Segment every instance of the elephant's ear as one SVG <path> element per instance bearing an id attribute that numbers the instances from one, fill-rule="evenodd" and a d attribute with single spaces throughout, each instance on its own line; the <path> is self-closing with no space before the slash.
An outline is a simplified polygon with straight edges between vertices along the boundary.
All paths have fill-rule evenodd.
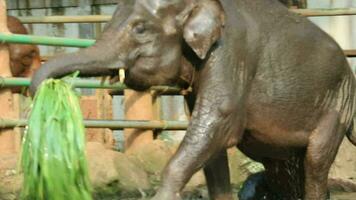
<path id="1" fill-rule="evenodd" d="M 224 13 L 222 8 L 218 1 L 208 0 L 206 1 L 201 1 L 193 8 L 188 17 L 185 21 L 183 33 L 183 37 L 188 44 L 201 59 L 205 58 L 212 45 L 220 38 L 223 25 L 224 25 Z"/>

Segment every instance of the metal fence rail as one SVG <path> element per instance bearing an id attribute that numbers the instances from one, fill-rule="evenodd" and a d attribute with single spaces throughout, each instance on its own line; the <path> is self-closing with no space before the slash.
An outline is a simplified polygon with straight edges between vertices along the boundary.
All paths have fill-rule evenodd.
<path id="1" fill-rule="evenodd" d="M 123 91 L 124 89 L 128 89 L 128 87 L 124 84 L 119 82 L 111 84 L 110 84 L 108 80 L 103 81 L 99 80 L 90 79 L 74 78 L 69 78 L 65 80 L 76 88 L 84 88 L 105 89 L 111 89 L 117 91 Z M 0 88 L 16 87 L 21 86 L 28 87 L 32 81 L 28 78 L 5 78 L 0 76 Z M 177 87 L 169 86 L 154 86 L 150 88 L 150 90 L 154 90 L 161 94 L 180 94 L 181 88 Z"/>
<path id="2" fill-rule="evenodd" d="M 31 24 L 54 23 L 101 23 L 109 21 L 112 17 L 111 15 L 84 15 L 80 16 L 37 16 L 19 17 L 19 18 L 22 22 L 23 23 Z M 307 17 L 328 16 L 352 15 L 356 15 L 356 8 L 341 8 L 337 9 L 291 9 L 291 11 Z"/>
<path id="3" fill-rule="evenodd" d="M 313 17 L 330 16 L 339 16 L 352 15 L 356 15 L 356 8 L 337 8 L 333 9 L 291 9 L 291 11 L 307 17 Z"/>
<path id="4" fill-rule="evenodd" d="M 18 34 L 4 33 L 0 33 L 0 42 L 4 43 L 5 42 L 9 43 L 30 44 L 53 46 L 74 47 L 83 48 L 91 46 L 95 43 L 95 40 L 85 39 L 66 38 L 60 37 L 52 37 L 42 36 L 26 35 Z M 345 50 L 345 55 L 349 57 L 356 57 L 356 50 Z"/>
<path id="5" fill-rule="evenodd" d="M 356 57 L 356 50 L 355 49 L 353 50 L 344 50 L 345 55 L 348 57 Z"/>
<path id="6" fill-rule="evenodd" d="M 55 46 L 74 47 L 83 48 L 91 46 L 95 43 L 95 40 L 85 39 L 66 38 L 58 37 L 37 36 L 31 35 L 14 34 L 8 33 L 0 33 L 0 42 L 14 43 L 25 44 L 35 44 L 42 45 Z"/>
<path id="7" fill-rule="evenodd" d="M 149 129 L 170 130 L 184 130 L 188 127 L 189 121 L 178 121 L 154 120 L 150 121 L 146 120 L 84 120 L 84 124 L 86 128 L 108 128 L 114 130 L 121 130 L 125 128 Z M 6 119 L 0 119 L 0 129 L 7 128 L 23 127 L 27 126 L 27 120 L 25 119 L 14 120 Z"/>
<path id="8" fill-rule="evenodd" d="M 189 121 L 172 121 L 158 120 L 150 121 L 144 120 L 140 121 L 126 120 L 84 120 L 85 127 L 90 128 L 109 128 L 113 130 L 121 130 L 125 128 L 151 129 L 172 130 L 184 130 L 188 127 Z M 83 48 L 91 46 L 95 43 L 96 40 L 67 38 L 49 37 L 28 35 L 24 35 L 4 33 L 0 33 L 0 42 L 43 45 L 54 46 L 74 47 Z M 32 24 L 33 23 L 103 23 L 109 21 L 112 17 L 109 15 L 90 15 L 88 16 L 44 16 L 20 17 L 20 20 L 24 23 Z M 114 89 L 113 90 L 121 91 L 128 88 L 127 86 L 121 83 L 117 83 L 111 84 L 107 81 L 103 81 L 90 79 L 74 79 L 67 79 L 74 87 L 81 88 Z M 342 9 L 290 9 L 294 12 L 307 17 L 326 16 L 356 15 L 356 8 L 344 8 Z M 26 78 L 6 78 L 0 77 L 0 88 L 5 87 L 28 86 L 30 85 L 30 79 Z M 0 119 L 0 129 L 4 128 L 25 127 L 28 124 L 26 119 L 13 120 L 7 119 Z M 177 87 L 161 86 L 155 86 L 150 89 L 161 92 L 162 94 L 169 93 L 179 94 L 181 89 Z M 345 54 L 351 57 L 356 57 L 356 50 L 346 50 Z"/>
<path id="9" fill-rule="evenodd" d="M 38 24 L 57 23 L 104 23 L 109 21 L 113 17 L 110 15 L 82 15 L 80 16 L 36 16 L 18 17 L 22 23 L 29 24 Z"/>

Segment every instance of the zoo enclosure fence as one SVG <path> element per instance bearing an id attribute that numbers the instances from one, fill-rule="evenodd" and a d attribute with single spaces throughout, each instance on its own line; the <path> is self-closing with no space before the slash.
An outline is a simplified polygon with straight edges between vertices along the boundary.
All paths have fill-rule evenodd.
<path id="1" fill-rule="evenodd" d="M 173 130 L 185 130 L 188 125 L 189 121 L 150 120 L 152 121 L 144 120 L 85 120 L 84 123 L 87 128 L 109 128 L 113 130 L 120 130 L 126 128 L 150 129 Z M 31 44 L 83 48 L 88 47 L 94 44 L 96 40 L 51 37 L 27 35 L 23 35 L 4 33 L 0 33 L 0 42 L 12 43 Z M 104 15 L 89 15 L 87 16 L 51 16 L 29 17 L 20 17 L 20 20 L 24 23 L 91 23 L 106 22 L 110 20 L 112 16 Z M 341 9 L 290 9 L 294 12 L 307 17 L 324 16 L 333 16 L 356 15 L 356 8 L 345 8 Z M 70 80 L 74 87 L 83 88 L 108 89 L 113 89 L 118 91 L 122 91 L 127 88 L 124 84 L 120 83 L 111 84 L 97 80 L 77 79 Z M 0 88 L 4 88 L 20 86 L 29 86 L 30 82 L 30 79 L 24 78 L 8 78 L 0 77 Z M 12 120 L 8 119 L 0 119 L 0 128 L 6 128 L 23 127 L 27 125 L 27 120 L 25 119 Z M 160 94 L 180 94 L 180 88 L 164 86 L 155 86 L 150 89 Z M 351 57 L 356 57 L 356 50 L 344 50 L 346 56 Z"/>

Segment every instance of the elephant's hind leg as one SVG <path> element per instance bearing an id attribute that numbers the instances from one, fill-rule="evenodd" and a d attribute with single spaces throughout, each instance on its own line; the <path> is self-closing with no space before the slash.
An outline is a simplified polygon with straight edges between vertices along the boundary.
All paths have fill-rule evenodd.
<path id="1" fill-rule="evenodd" d="M 210 199 L 213 200 L 229 200 L 233 199 L 232 196 L 231 186 L 229 172 L 228 159 L 227 152 L 228 151 L 224 150 L 220 153 L 213 159 L 204 167 L 204 171 L 206 179 L 209 192 Z"/>
<path id="2" fill-rule="evenodd" d="M 303 197 L 304 187 L 304 170 L 303 163 L 304 157 L 302 154 L 293 156 L 287 160 L 270 159 L 270 158 L 263 159 L 263 163 L 265 168 L 265 171 L 250 175 L 243 185 L 243 187 L 239 193 L 239 200 L 298 200 Z"/>
<path id="3" fill-rule="evenodd" d="M 335 112 L 329 112 L 323 117 L 318 126 L 312 133 L 309 138 L 309 143 L 308 145 L 304 162 L 305 168 L 305 193 L 304 200 L 323 200 L 327 199 L 327 185 L 328 173 L 337 153 L 339 147 L 346 132 L 346 128 L 341 125 L 340 121 L 339 114 Z"/>

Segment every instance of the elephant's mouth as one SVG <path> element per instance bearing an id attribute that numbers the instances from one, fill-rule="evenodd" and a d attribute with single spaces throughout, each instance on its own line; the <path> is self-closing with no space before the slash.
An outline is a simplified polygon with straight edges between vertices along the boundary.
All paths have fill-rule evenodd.
<path id="1" fill-rule="evenodd" d="M 179 70 L 174 67 L 175 66 L 170 64 L 170 59 L 164 59 L 162 55 L 152 54 L 146 55 L 148 54 L 138 54 L 138 53 L 134 56 L 129 56 L 129 58 L 125 60 L 125 73 L 124 77 L 125 77 L 123 82 L 130 88 L 139 91 L 143 91 L 147 90 L 151 87 L 157 85 L 173 85 L 177 83 L 179 76 Z M 115 79 L 118 80 L 118 78 Z"/>
<path id="2" fill-rule="evenodd" d="M 130 77 L 130 72 L 126 71 L 125 73 L 125 77 L 124 82 L 128 87 L 134 90 L 141 91 L 145 91 L 149 89 L 152 85 L 148 83 L 142 79 L 140 80 L 136 79 L 131 76 Z"/>

